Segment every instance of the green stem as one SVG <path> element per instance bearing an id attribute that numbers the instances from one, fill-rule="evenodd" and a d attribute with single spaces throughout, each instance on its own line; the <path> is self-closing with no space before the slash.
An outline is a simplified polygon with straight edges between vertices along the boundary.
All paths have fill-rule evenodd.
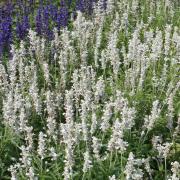
<path id="1" fill-rule="evenodd" d="M 165 159 L 165 180 L 167 180 L 167 165 L 166 156 Z"/>

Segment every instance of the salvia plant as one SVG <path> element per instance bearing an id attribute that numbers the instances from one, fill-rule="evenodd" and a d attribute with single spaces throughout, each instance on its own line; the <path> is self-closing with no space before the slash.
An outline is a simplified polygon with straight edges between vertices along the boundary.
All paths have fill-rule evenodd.
<path id="1" fill-rule="evenodd" d="M 30 28 L 37 32 L 39 36 L 42 35 L 49 39 L 53 39 L 53 30 L 55 27 L 59 30 L 67 26 L 75 14 L 77 10 L 81 11 L 87 14 L 87 15 L 91 15 L 93 10 L 93 6 L 96 0 L 79 0 L 75 1 L 69 0 L 59 0 L 61 1 L 53 0 L 30 0 L 26 1 L 20 0 L 13 1 L 9 0 L 3 5 L 1 5 L 0 10 L 0 53 L 1 57 L 9 55 L 10 47 L 10 43 L 16 43 L 26 38 L 28 33 L 28 29 Z M 105 5 L 101 7 L 105 9 Z M 106 0 L 103 2 L 106 3 Z"/>
<path id="2" fill-rule="evenodd" d="M 151 0 L 100 0 L 96 2 L 81 0 L 75 2 L 77 10 L 72 16 L 71 21 L 67 23 L 69 16 L 69 8 L 74 1 L 61 1 L 59 9 L 51 4 L 45 5 L 41 0 L 36 12 L 36 1 L 30 1 L 26 8 L 19 3 L 18 15 L 11 16 L 13 6 L 7 5 L 9 16 L 5 15 L 0 28 L 10 33 L 5 36 L 1 32 L 1 36 L 4 40 L 0 41 L 3 46 L 10 49 L 10 56 L 7 61 L 1 61 L 0 66 L 0 179 L 23 180 L 62 180 L 146 180 L 180 180 L 180 116 L 179 112 L 180 102 L 179 90 L 180 86 L 179 76 L 180 46 L 180 14 L 178 1 L 160 0 L 155 1 Z M 20 40 L 19 43 L 13 43 L 12 17 L 21 18 L 17 21 L 16 32 Z M 36 14 L 33 29 L 31 25 L 31 12 Z M 3 42 L 10 43 L 4 46 Z M 22 16 L 24 12 L 28 13 Z"/>

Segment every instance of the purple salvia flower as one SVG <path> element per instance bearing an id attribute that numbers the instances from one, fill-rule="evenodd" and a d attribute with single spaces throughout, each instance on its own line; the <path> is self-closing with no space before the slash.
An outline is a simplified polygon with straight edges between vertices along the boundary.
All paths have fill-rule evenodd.
<path id="1" fill-rule="evenodd" d="M 58 30 L 62 27 L 63 27 L 67 26 L 69 14 L 68 16 L 68 10 L 66 4 L 64 0 L 62 0 L 60 5 L 60 9 L 57 17 L 57 24 Z"/>
<path id="2" fill-rule="evenodd" d="M 79 11 L 84 12 L 85 10 L 85 1 L 83 0 L 77 0 L 76 5 L 76 10 Z"/>
<path id="3" fill-rule="evenodd" d="M 28 31 L 29 27 L 30 29 L 29 19 L 28 15 L 25 15 L 23 18 L 23 30 L 25 35 L 27 35 Z"/>
<path id="4" fill-rule="evenodd" d="M 39 35 L 43 34 L 42 33 L 42 10 L 40 7 L 37 11 L 37 14 L 35 19 L 36 23 L 36 31 L 38 34 Z"/>
<path id="5" fill-rule="evenodd" d="M 52 35 L 52 31 L 50 29 L 50 21 L 49 17 L 50 15 L 48 6 L 47 5 L 44 9 L 43 14 L 43 33 L 46 37 L 50 39 Z"/>
<path id="6" fill-rule="evenodd" d="M 16 24 L 16 35 L 18 39 L 23 39 L 23 30 L 22 23 L 18 21 Z"/>
<path id="7" fill-rule="evenodd" d="M 51 18 L 54 22 L 57 20 L 58 10 L 58 8 L 52 4 L 49 5 L 49 10 Z"/>

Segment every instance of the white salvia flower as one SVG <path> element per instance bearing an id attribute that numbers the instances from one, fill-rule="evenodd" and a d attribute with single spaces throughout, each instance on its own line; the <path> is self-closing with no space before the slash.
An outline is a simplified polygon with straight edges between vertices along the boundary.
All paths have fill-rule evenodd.
<path id="1" fill-rule="evenodd" d="M 29 35 L 28 36 L 30 40 L 31 45 L 33 49 L 31 50 L 36 50 L 36 46 L 35 42 L 37 41 L 35 41 L 37 34 L 36 32 L 30 29 L 29 30 Z"/>
<path id="2" fill-rule="evenodd" d="M 27 147 L 23 146 L 20 147 L 21 151 L 21 156 L 20 160 L 22 164 L 23 165 L 21 166 L 26 168 L 30 166 L 31 164 L 31 160 L 29 151 Z"/>
<path id="3" fill-rule="evenodd" d="M 35 175 L 33 167 L 30 167 L 27 173 L 26 172 L 26 176 L 30 179 L 28 180 L 35 180 Z"/>
<path id="4" fill-rule="evenodd" d="M 13 54 L 12 61 L 10 62 L 9 63 L 8 69 L 10 82 L 11 87 L 14 88 L 15 87 L 15 83 L 16 83 L 18 77 L 16 76 L 17 72 L 17 69 L 19 58 L 17 54 Z"/>
<path id="5" fill-rule="evenodd" d="M 119 54 L 119 49 L 115 46 L 117 46 L 117 41 L 118 37 L 117 39 L 118 32 L 116 31 L 114 32 L 112 32 L 114 33 L 110 35 L 107 49 L 107 53 L 106 51 L 108 57 L 107 57 L 111 64 L 113 69 L 113 74 L 114 72 L 115 77 L 117 77 L 119 71 L 119 67 L 121 63 L 120 61 Z"/>
<path id="6" fill-rule="evenodd" d="M 171 29 L 172 31 L 171 25 L 166 25 L 165 33 L 165 37 L 164 50 L 165 52 L 163 53 L 167 56 L 169 53 L 170 47 L 171 39 L 170 35 L 171 37 Z"/>
<path id="7" fill-rule="evenodd" d="M 47 133 L 48 135 L 54 137 L 52 138 L 56 139 L 56 133 L 57 135 L 56 128 L 56 122 L 54 118 L 55 117 L 49 116 L 48 117 L 46 121 L 47 121 L 47 126 L 48 128 Z"/>
<path id="8" fill-rule="evenodd" d="M 56 148 L 52 147 L 50 149 L 50 156 L 51 156 L 53 161 L 57 160 L 58 155 L 57 154 L 55 151 L 55 149 Z"/>
<path id="9" fill-rule="evenodd" d="M 91 126 L 91 131 L 90 129 L 91 134 L 95 134 L 94 133 L 97 127 L 97 117 L 95 112 L 92 113 Z"/>
<path id="10" fill-rule="evenodd" d="M 140 76 L 139 80 L 138 89 L 142 90 L 146 74 L 146 70 L 148 69 L 150 63 L 149 58 L 146 57 L 147 51 L 148 53 L 149 48 L 147 44 L 141 44 L 139 48 L 139 52 L 140 50 L 139 55 L 140 53 L 138 60 L 139 58 L 140 63 L 139 61 L 139 68 L 137 68 L 137 74 L 139 73 L 138 71 L 140 71 Z"/>
<path id="11" fill-rule="evenodd" d="M 179 50 L 180 42 L 180 35 L 178 33 L 179 28 L 177 26 L 176 28 L 175 26 L 174 31 L 172 38 L 173 43 L 177 50 L 178 48 Z M 177 51 L 177 53 L 178 53 L 178 52 Z"/>
<path id="12" fill-rule="evenodd" d="M 131 129 L 135 124 L 134 120 L 135 118 L 135 112 L 136 114 L 135 108 L 128 108 L 126 104 L 122 109 L 121 116 L 122 114 L 122 124 L 123 124 L 125 129 Z"/>
<path id="13" fill-rule="evenodd" d="M 124 172 L 126 175 L 126 179 L 129 180 L 131 179 L 133 175 L 133 171 L 135 170 L 134 165 L 134 156 L 132 152 L 130 152 L 129 155 L 127 163 L 125 167 L 125 171 Z"/>
<path id="14" fill-rule="evenodd" d="M 128 18 L 128 13 L 126 12 L 124 12 L 121 19 L 121 28 L 126 30 L 125 31 L 127 34 L 127 29 L 129 21 Z"/>
<path id="15" fill-rule="evenodd" d="M 61 128 L 60 126 L 61 133 L 63 137 L 63 144 L 64 142 L 66 146 L 65 147 L 65 157 L 64 164 L 65 162 L 63 175 L 65 180 L 69 180 L 73 174 L 73 168 L 72 170 L 74 163 L 73 153 L 74 149 L 74 144 L 76 141 L 76 135 L 74 133 L 75 128 L 74 125 L 73 121 L 70 121 L 65 124 L 61 123 Z"/>
<path id="16" fill-rule="evenodd" d="M 58 29 L 56 28 L 53 29 L 54 38 L 51 42 L 51 47 L 55 47 L 57 50 L 60 44 L 60 38 L 58 33 Z"/>
<path id="17" fill-rule="evenodd" d="M 68 54 L 67 47 L 65 50 L 61 50 L 60 53 L 59 58 L 59 60 L 58 64 L 59 62 L 59 66 L 61 74 L 61 79 L 63 88 L 65 88 L 66 84 L 66 76 L 67 72 L 68 60 Z"/>
<path id="18" fill-rule="evenodd" d="M 46 110 L 49 116 L 55 117 L 54 116 L 56 115 L 55 106 L 54 98 L 54 94 L 53 93 L 55 92 L 50 92 L 52 91 L 48 90 L 45 95 L 46 95 L 46 101 L 45 99 L 46 106 Z"/>
<path id="19" fill-rule="evenodd" d="M 40 63 L 44 58 L 46 49 L 45 46 L 46 39 L 42 37 L 40 40 L 40 44 L 39 49 L 40 47 L 39 53 L 40 53 L 38 58 L 39 58 Z M 39 38 L 39 37 L 38 36 L 38 38 Z"/>
<path id="20" fill-rule="evenodd" d="M 180 133 L 180 114 L 178 117 L 177 125 L 174 131 L 173 136 L 175 139 Z"/>
<path id="21" fill-rule="evenodd" d="M 128 44 L 128 49 L 127 58 L 125 62 L 125 64 L 126 66 L 130 64 L 128 63 L 130 63 L 136 59 L 137 59 L 137 51 L 138 51 L 137 49 L 140 43 L 139 37 L 140 29 L 139 28 L 135 29 L 135 30 L 132 36 L 132 40 L 131 38 Z"/>
<path id="22" fill-rule="evenodd" d="M 128 47 L 128 52 L 125 58 L 125 60 L 124 64 L 127 69 L 125 72 L 125 81 L 124 83 L 126 87 L 128 87 L 130 86 L 132 90 L 131 93 L 132 94 L 134 94 L 136 84 L 136 80 L 138 76 L 139 77 L 140 64 L 140 60 L 139 53 L 141 47 L 142 47 L 139 37 L 140 36 L 139 34 L 141 29 L 141 25 L 137 25 L 137 27 L 134 32 L 133 35 L 132 39 L 130 39 Z M 129 67 L 130 62 L 132 65 Z"/>
<path id="23" fill-rule="evenodd" d="M 158 136 L 154 136 L 152 139 L 152 143 L 154 148 L 156 149 L 159 143 L 160 145 L 162 142 L 162 137 Z"/>
<path id="24" fill-rule="evenodd" d="M 113 126 L 113 134 L 112 134 L 110 139 L 108 143 L 108 150 L 110 151 L 117 150 L 122 153 L 123 152 L 125 151 L 127 146 L 128 146 L 128 143 L 127 142 L 123 140 L 123 133 L 124 125 L 122 123 L 121 124 L 117 118 Z"/>
<path id="25" fill-rule="evenodd" d="M 100 26 L 96 32 L 96 42 L 95 46 L 94 55 L 95 67 L 97 67 L 98 69 L 99 65 L 98 63 L 100 62 L 98 62 L 99 54 L 99 49 L 101 44 L 102 34 L 103 27 L 101 24 Z"/>
<path id="26" fill-rule="evenodd" d="M 84 48 L 81 52 L 80 57 L 81 55 L 81 60 L 82 64 L 86 66 L 87 63 L 88 51 L 86 47 L 84 47 Z"/>
<path id="27" fill-rule="evenodd" d="M 31 80 L 32 80 L 32 74 L 34 74 L 34 71 L 33 71 L 33 73 L 32 73 L 32 71 L 31 71 L 31 66 L 30 65 L 25 65 L 25 67 L 24 67 L 24 80 L 26 84 L 30 85 L 31 84 Z M 31 64 L 33 64 L 33 59 Z M 33 70 L 35 70 L 33 69 Z"/>
<path id="28" fill-rule="evenodd" d="M 71 47 L 70 43 L 71 45 L 70 33 L 67 28 L 63 28 L 65 29 L 62 29 L 61 34 L 61 41 L 63 42 L 61 42 L 64 49 L 64 50 L 70 48 Z"/>
<path id="29" fill-rule="evenodd" d="M 46 136 L 43 132 L 40 132 L 39 134 L 38 143 L 38 147 L 37 152 L 41 159 L 44 159 L 46 152 L 46 138 L 45 140 Z"/>
<path id="30" fill-rule="evenodd" d="M 150 166 L 149 160 L 151 159 L 149 158 L 145 158 L 147 159 L 144 159 L 145 170 L 146 170 L 151 178 L 152 180 L 152 170 Z"/>
<path id="31" fill-rule="evenodd" d="M 73 146 L 74 142 L 74 137 L 75 139 L 74 134 L 74 123 L 70 122 L 72 123 L 64 123 L 66 124 L 61 123 L 60 126 L 60 132 L 63 138 L 61 139 L 60 140 L 61 143 L 65 143 L 65 144 Z"/>
<path id="32" fill-rule="evenodd" d="M 116 12 L 114 20 L 112 22 L 111 27 L 111 31 L 110 29 L 111 33 L 114 33 L 115 30 L 117 30 L 117 33 L 121 31 L 120 21 L 120 17 L 118 12 Z"/>
<path id="33" fill-rule="evenodd" d="M 82 123 L 75 123 L 74 134 L 75 132 L 74 137 L 74 143 L 77 144 L 78 144 L 81 139 L 82 135 L 81 132 L 82 134 Z"/>
<path id="34" fill-rule="evenodd" d="M 72 90 L 67 91 L 66 89 L 65 94 L 65 104 L 64 102 L 65 108 L 65 115 L 64 113 L 67 124 L 68 123 L 69 123 L 73 122 L 74 116 L 74 112 L 73 101 L 73 97 L 74 91 Z"/>
<path id="35" fill-rule="evenodd" d="M 107 6 L 106 10 L 107 14 L 112 14 L 113 11 L 115 7 L 115 1 L 113 0 L 107 0 Z"/>
<path id="36" fill-rule="evenodd" d="M 94 154 L 96 159 L 99 160 L 100 160 L 100 155 L 99 150 L 100 152 L 101 145 L 99 141 L 99 139 L 94 136 L 92 138 L 92 144 L 93 152 Z"/>
<path id="37" fill-rule="evenodd" d="M 144 174 L 142 170 L 142 169 L 139 168 L 139 165 L 140 167 L 143 163 L 143 160 L 139 159 L 135 159 L 133 153 L 131 152 L 130 151 L 127 163 L 125 167 L 125 171 L 124 172 L 126 175 L 126 180 L 132 180 L 130 179 L 137 180 L 143 180 L 143 174 Z"/>
<path id="38" fill-rule="evenodd" d="M 21 107 L 19 117 L 19 123 L 20 129 L 19 127 L 20 131 L 25 131 L 26 126 L 27 122 L 26 116 L 25 109 L 24 107 Z"/>
<path id="39" fill-rule="evenodd" d="M 105 71 L 106 67 L 106 63 L 107 61 L 106 57 L 106 53 L 104 49 L 101 51 L 101 56 L 100 60 L 99 60 L 101 64 L 101 68 Z"/>
<path id="40" fill-rule="evenodd" d="M 37 81 L 37 71 L 34 64 L 32 62 L 31 69 L 32 73 L 33 71 L 33 75 L 30 85 L 29 92 L 33 100 L 33 101 L 35 108 L 36 111 L 38 115 L 41 115 L 42 114 L 41 109 L 42 107 L 40 99 L 38 92 L 39 91 Z"/>
<path id="41" fill-rule="evenodd" d="M 102 121 L 100 128 L 104 133 L 107 129 L 108 129 L 110 125 L 109 122 L 112 116 L 112 110 L 113 104 L 111 102 L 107 102 L 105 105 L 103 112 Z"/>
<path id="42" fill-rule="evenodd" d="M 86 101 L 83 100 L 81 104 L 81 113 L 80 117 L 81 115 L 82 127 L 83 137 L 84 141 L 87 141 L 89 139 L 88 136 L 89 133 L 88 132 L 87 120 L 88 110 L 87 106 Z"/>
<path id="43" fill-rule="evenodd" d="M 95 100 L 97 103 L 100 99 L 101 98 L 102 98 L 105 92 L 105 83 L 103 79 L 103 77 L 99 77 L 95 87 L 95 91 L 94 96 L 95 96 Z"/>
<path id="44" fill-rule="evenodd" d="M 80 26 L 83 26 L 85 19 L 83 16 L 82 12 L 78 11 L 77 12 L 77 17 L 75 22 L 74 20 L 73 26 L 74 24 L 74 28 L 77 32 L 74 33 L 80 33 L 82 27 Z M 78 34 L 75 34 L 73 35 L 78 36 Z"/>
<path id="45" fill-rule="evenodd" d="M 31 101 L 29 96 L 26 96 L 24 99 L 25 103 L 24 101 L 25 104 L 24 105 L 26 113 L 26 116 L 29 117 L 31 115 L 32 105 Z"/>
<path id="46" fill-rule="evenodd" d="M 148 30 L 150 31 L 145 31 L 144 33 L 146 44 L 151 45 L 152 39 L 153 41 L 153 36 L 154 34 L 152 29 Z"/>
<path id="47" fill-rule="evenodd" d="M 86 20 L 82 13 L 79 10 L 77 13 L 77 17 L 73 24 L 74 25 L 73 38 L 77 38 L 78 42 L 78 45 L 80 49 L 80 58 L 83 65 L 85 65 L 87 64 L 87 60 L 88 48 L 87 49 L 88 42 L 91 37 L 93 26 L 93 23 L 90 21 Z M 82 35 L 83 33 L 83 37 Z"/>
<path id="48" fill-rule="evenodd" d="M 143 174 L 144 174 L 142 169 L 137 169 L 135 173 L 133 174 L 133 178 L 131 179 L 136 180 L 143 180 L 144 178 L 143 179 Z"/>
<path id="49" fill-rule="evenodd" d="M 31 126 L 32 127 L 27 127 L 26 125 L 25 129 L 26 135 L 25 134 L 25 139 L 28 145 L 27 148 L 30 152 L 31 151 L 33 147 L 33 135 L 34 137 L 33 131 L 33 127 Z"/>
<path id="50" fill-rule="evenodd" d="M 24 68 L 25 65 L 24 64 L 26 51 L 25 46 L 23 41 L 22 40 L 20 44 L 19 55 L 19 61 L 18 66 L 19 76 L 19 80 L 22 86 L 22 88 L 25 80 L 25 73 L 24 75 L 25 71 L 24 73 L 25 66 Z"/>
<path id="51" fill-rule="evenodd" d="M 80 77 L 79 75 L 80 79 L 80 83 L 79 81 L 80 87 L 80 92 L 83 97 L 87 92 L 88 90 L 88 94 L 90 90 L 91 92 L 92 86 L 92 82 L 94 82 L 93 78 L 92 80 L 91 78 L 95 76 L 95 74 L 93 71 L 93 75 L 91 71 L 93 70 L 89 69 L 92 67 L 89 67 L 81 66 L 81 69 L 79 71 Z"/>
<path id="52" fill-rule="evenodd" d="M 84 94 L 84 101 L 86 102 L 83 102 L 87 105 L 86 106 L 88 112 L 92 110 L 93 103 L 92 102 L 92 91 L 86 91 L 86 94 Z"/>
<path id="53" fill-rule="evenodd" d="M 5 68 L 0 62 L 0 92 L 1 92 L 5 93 L 8 87 L 8 76 L 6 72 Z"/>
<path id="54" fill-rule="evenodd" d="M 47 84 L 51 83 L 50 82 L 50 78 L 49 67 L 48 63 L 44 62 L 43 62 L 42 66 L 43 64 L 44 77 Z"/>
<path id="55" fill-rule="evenodd" d="M 172 145 L 172 143 L 165 142 L 167 143 L 163 143 L 161 146 L 160 143 L 157 147 L 157 151 L 158 150 L 160 158 L 162 156 L 165 158 L 167 158 L 168 155 L 171 147 Z"/>
<path id="56" fill-rule="evenodd" d="M 9 168 L 8 169 L 8 170 L 11 174 L 11 180 L 18 180 L 17 171 L 17 170 L 20 166 L 19 162 L 18 164 L 12 165 L 11 164 Z"/>
<path id="57" fill-rule="evenodd" d="M 132 3 L 132 7 L 131 7 L 132 9 L 132 13 L 136 14 L 134 13 L 138 12 L 136 11 L 138 7 L 138 3 L 140 3 L 136 0 L 133 0 Z"/>
<path id="58" fill-rule="evenodd" d="M 156 149 L 158 151 L 159 155 L 159 157 L 162 157 L 166 159 L 169 154 L 170 149 L 172 145 L 172 143 L 168 143 L 168 142 L 162 144 L 162 138 L 158 136 L 154 136 L 156 137 L 153 137 L 152 142 L 154 149 Z"/>
<path id="59" fill-rule="evenodd" d="M 84 160 L 83 171 L 84 173 L 88 172 L 88 171 L 92 166 L 92 161 L 90 160 L 90 156 L 88 151 L 87 150 L 84 154 Z"/>
<path id="60" fill-rule="evenodd" d="M 56 115 L 55 106 L 56 106 L 54 100 L 54 94 L 50 91 L 48 90 L 46 93 L 46 107 L 47 107 L 46 109 L 48 114 L 47 123 L 48 130 L 47 131 L 48 135 L 54 138 L 55 140 L 56 138 L 56 118 L 55 120 Z"/>
<path id="61" fill-rule="evenodd" d="M 14 95 L 13 93 L 14 97 L 14 111 L 17 112 L 18 112 L 23 105 L 24 104 L 24 100 L 22 95 L 20 85 L 18 84 L 17 83 L 14 91 Z"/>
<path id="62" fill-rule="evenodd" d="M 95 83 L 97 75 L 96 72 L 92 67 L 91 65 L 89 71 L 90 69 L 90 75 L 87 76 L 90 76 L 91 80 L 91 88 L 94 87 L 95 87 Z"/>
<path id="63" fill-rule="evenodd" d="M 14 108 L 13 92 L 11 90 L 9 93 L 8 91 L 7 97 L 4 101 L 3 99 L 3 113 L 4 123 L 9 126 L 13 128 L 15 127 L 16 119 L 16 114 Z"/>
<path id="64" fill-rule="evenodd" d="M 28 36 L 30 44 L 30 49 L 29 47 L 31 56 L 32 58 L 33 56 L 34 51 L 36 56 L 37 56 L 37 57 L 39 61 L 41 57 L 42 59 L 42 55 L 43 55 L 41 51 L 41 41 L 40 37 L 38 37 L 36 32 L 30 29 L 29 32 Z"/>
<path id="65" fill-rule="evenodd" d="M 76 111 L 76 114 L 78 112 L 79 104 L 79 99 L 80 93 L 81 89 L 80 91 L 79 75 L 79 72 L 76 68 L 73 73 L 71 82 L 73 83 L 72 87 L 74 96 Z"/>
<path id="66" fill-rule="evenodd" d="M 160 80 L 160 84 L 162 89 L 165 87 L 167 79 L 168 65 L 167 64 L 168 58 L 165 57 L 164 60 L 165 62 L 164 63 L 162 72 Z"/>
<path id="67" fill-rule="evenodd" d="M 173 124 L 174 110 L 173 101 L 174 95 L 172 92 L 167 99 L 168 109 L 168 115 L 167 113 L 168 118 L 168 122 L 167 126 L 170 130 L 171 129 L 173 128 Z"/>
<path id="68" fill-rule="evenodd" d="M 71 177 L 73 173 L 73 172 L 72 168 L 74 163 L 73 154 L 73 148 L 72 146 L 70 141 L 71 141 L 72 140 L 68 140 L 68 143 L 70 142 L 70 143 L 71 144 L 67 144 L 67 146 L 65 150 L 66 155 L 65 153 L 65 159 L 64 163 L 65 163 L 63 175 L 64 175 L 64 179 L 67 180 L 69 180 Z"/>
<path id="69" fill-rule="evenodd" d="M 127 99 L 126 99 L 122 96 L 124 95 L 121 91 L 117 90 L 116 93 L 116 97 L 114 103 L 114 110 L 116 115 L 119 111 L 120 113 L 125 105 L 126 107 L 128 103 Z"/>
<path id="70" fill-rule="evenodd" d="M 153 102 L 151 113 L 150 115 L 145 117 L 144 127 L 149 131 L 153 129 L 151 128 L 153 128 L 156 121 L 159 117 L 161 110 L 159 107 L 159 101 L 157 100 Z"/>
<path id="71" fill-rule="evenodd" d="M 103 8 L 102 8 L 104 5 L 104 1 L 103 0 L 99 0 L 99 2 L 98 0 L 96 4 L 95 2 L 93 7 L 94 11 L 94 17 L 95 25 L 102 27 L 104 22 L 105 12 Z"/>
<path id="72" fill-rule="evenodd" d="M 179 180 L 180 178 L 180 166 L 179 162 L 175 161 L 171 163 L 172 168 L 171 169 L 171 170 L 173 174 L 172 175 L 168 180 Z"/>
<path id="73" fill-rule="evenodd" d="M 150 55 L 150 57 L 152 60 L 153 61 L 157 61 L 159 58 L 162 52 L 163 39 L 162 38 L 162 32 L 157 30 L 156 32 L 156 36 L 153 40 L 152 47 L 151 46 L 152 51 Z"/>
<path id="74" fill-rule="evenodd" d="M 114 174 L 113 176 L 109 176 L 109 180 L 116 180 L 116 176 Z"/>
<path id="75" fill-rule="evenodd" d="M 174 88 L 173 90 L 173 86 L 171 83 L 170 86 L 167 93 L 166 92 L 167 99 L 166 99 L 168 107 L 168 114 L 167 112 L 168 122 L 167 127 L 170 129 L 174 128 L 173 127 L 173 123 L 174 111 L 173 100 L 175 95 L 179 89 L 180 85 L 180 82 L 177 82 L 177 83 Z M 171 93 L 169 92 L 172 91 Z"/>

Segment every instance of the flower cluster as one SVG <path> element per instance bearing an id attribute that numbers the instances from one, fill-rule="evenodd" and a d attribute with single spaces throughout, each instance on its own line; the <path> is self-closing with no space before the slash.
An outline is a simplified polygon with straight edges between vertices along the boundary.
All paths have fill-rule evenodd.
<path id="1" fill-rule="evenodd" d="M 28 33 L 28 28 L 32 28 L 39 34 L 37 35 L 42 35 L 48 39 L 52 39 L 53 33 L 53 28 L 56 27 L 60 30 L 68 25 L 68 23 L 76 13 L 77 9 L 89 15 L 93 13 L 93 7 L 95 0 L 80 0 L 74 3 L 73 1 L 60 0 L 60 4 L 55 0 L 50 1 L 46 0 L 40 1 L 38 4 L 35 0 L 31 0 L 27 2 L 22 1 L 12 2 L 6 3 L 0 6 L 0 53 L 1 57 L 4 53 L 8 53 L 10 49 L 10 44 L 26 38 Z M 106 0 L 103 1 L 106 2 Z"/>

